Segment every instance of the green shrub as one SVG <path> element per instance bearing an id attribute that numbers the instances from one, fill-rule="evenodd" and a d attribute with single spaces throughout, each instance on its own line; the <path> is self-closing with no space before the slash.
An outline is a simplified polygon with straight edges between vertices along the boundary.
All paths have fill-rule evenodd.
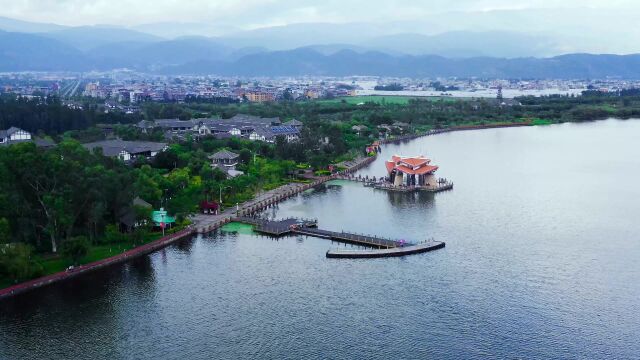
<path id="1" fill-rule="evenodd" d="M 119 231 L 117 226 L 113 224 L 111 224 L 106 226 L 104 237 L 104 242 L 110 244 L 122 242 L 126 241 L 126 235 L 123 234 Z"/>
<path id="2" fill-rule="evenodd" d="M 90 244 L 86 236 L 78 236 L 76 237 L 70 238 L 64 241 L 61 246 L 61 253 L 72 260 L 74 265 L 77 265 L 80 259 L 87 255 L 90 248 Z"/>
<path id="3" fill-rule="evenodd" d="M 15 282 L 27 280 L 42 275 L 43 271 L 42 266 L 31 260 L 32 248 L 28 245 L 21 243 L 12 243 L 10 244 L 0 245 L 0 278 L 8 278 Z"/>

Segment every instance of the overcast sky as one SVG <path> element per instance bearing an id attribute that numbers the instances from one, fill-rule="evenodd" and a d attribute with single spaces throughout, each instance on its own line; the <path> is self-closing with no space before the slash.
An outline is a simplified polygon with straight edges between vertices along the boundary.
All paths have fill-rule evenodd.
<path id="1" fill-rule="evenodd" d="M 586 7 L 598 9 L 640 10 L 640 1 L 632 0 L 449 0 L 310 0 L 147 0 L 2 0 L 0 16 L 39 22 L 47 22 L 65 25 L 84 25 L 107 24 L 129 26 L 159 22 L 217 22 L 243 29 L 250 29 L 267 26 L 306 22 L 376 22 L 394 20 L 419 20 L 421 16 L 437 13 L 456 11 L 466 11 L 471 12 L 512 9 L 547 8 L 558 8 L 564 10 L 572 8 Z"/>

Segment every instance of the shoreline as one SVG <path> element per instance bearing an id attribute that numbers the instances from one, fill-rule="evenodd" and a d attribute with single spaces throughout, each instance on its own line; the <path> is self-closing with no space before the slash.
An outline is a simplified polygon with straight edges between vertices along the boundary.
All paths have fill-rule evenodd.
<path id="1" fill-rule="evenodd" d="M 0 301 L 37 289 L 118 264 L 147 255 L 193 235 L 211 232 L 230 222 L 231 218 L 237 216 L 249 216 L 261 211 L 300 193 L 337 178 L 342 175 L 349 174 L 359 170 L 376 160 L 378 155 L 359 159 L 355 164 L 347 169 L 335 174 L 316 179 L 310 183 L 280 193 L 276 192 L 269 198 L 257 201 L 255 199 L 247 201 L 234 212 L 216 216 L 216 218 L 210 218 L 197 224 L 193 224 L 178 232 L 161 238 L 114 256 L 79 266 L 69 271 L 62 271 L 23 282 L 0 289 Z M 412 140 L 422 137 L 457 131 L 475 130 L 512 127 L 535 126 L 529 122 L 521 122 L 519 123 L 506 123 L 479 125 L 458 126 L 444 129 L 431 130 L 425 133 L 380 140 L 380 145 L 395 143 Z"/>
<path id="2" fill-rule="evenodd" d="M 431 130 L 425 133 L 408 135 L 392 138 L 380 140 L 379 142 L 381 145 L 386 144 L 395 143 L 412 140 L 422 137 L 436 135 L 449 132 L 473 130 L 478 130 L 500 128 L 520 127 L 527 126 L 537 126 L 529 122 L 519 122 L 517 123 L 499 123 L 480 125 L 463 125 L 440 129 Z"/>
<path id="3" fill-rule="evenodd" d="M 0 301 L 53 284 L 71 279 L 85 274 L 129 261 L 147 255 L 193 235 L 214 231 L 230 221 L 237 213 L 242 215 L 250 215 L 314 187 L 336 178 L 337 174 L 326 176 L 292 190 L 287 191 L 283 193 L 275 194 L 267 199 L 255 203 L 251 200 L 239 207 L 238 211 L 218 217 L 209 222 L 202 224 L 192 224 L 182 230 L 116 255 L 100 260 L 81 265 L 71 270 L 58 272 L 26 281 L 0 289 Z M 357 163 L 341 173 L 351 173 L 358 170 L 374 161 L 376 156 L 359 159 Z"/>
<path id="4" fill-rule="evenodd" d="M 1 289 L 0 290 L 0 300 L 6 299 L 20 294 L 66 280 L 104 268 L 121 263 L 143 256 L 161 249 L 173 243 L 193 234 L 193 229 L 191 225 L 186 228 L 173 234 L 161 238 L 114 256 L 79 266 L 71 270 L 67 270 L 47 275 L 23 282 Z"/>

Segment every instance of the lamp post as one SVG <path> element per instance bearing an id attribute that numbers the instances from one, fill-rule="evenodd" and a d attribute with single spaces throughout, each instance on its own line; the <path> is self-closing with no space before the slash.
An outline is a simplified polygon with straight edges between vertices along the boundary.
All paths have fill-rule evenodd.
<path id="1" fill-rule="evenodd" d="M 163 234 L 163 238 L 165 235 L 165 226 L 166 228 L 165 219 L 165 215 L 163 212 L 162 216 L 162 220 L 161 225 Z"/>
<path id="2" fill-rule="evenodd" d="M 164 208 L 166 200 L 166 194 L 168 191 L 168 189 L 163 189 L 163 192 L 161 202 L 161 207 L 163 207 Z"/>

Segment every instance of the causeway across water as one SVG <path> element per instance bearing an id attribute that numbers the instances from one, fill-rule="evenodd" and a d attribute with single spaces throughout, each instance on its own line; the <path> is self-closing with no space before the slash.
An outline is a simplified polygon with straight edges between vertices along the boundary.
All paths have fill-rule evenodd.
<path id="1" fill-rule="evenodd" d="M 289 218 L 280 220 L 271 220 L 255 217 L 237 217 L 231 219 L 231 221 L 253 225 L 256 232 L 278 237 L 293 234 L 306 235 L 346 243 L 364 246 L 370 248 L 369 250 L 357 251 L 331 250 L 327 252 L 327 257 L 334 258 L 368 258 L 401 256 L 425 252 L 442 248 L 445 246 L 445 242 L 430 241 L 419 243 L 420 244 L 409 243 L 403 240 L 397 240 L 381 237 L 354 233 L 330 231 L 317 228 L 317 220 Z"/>

